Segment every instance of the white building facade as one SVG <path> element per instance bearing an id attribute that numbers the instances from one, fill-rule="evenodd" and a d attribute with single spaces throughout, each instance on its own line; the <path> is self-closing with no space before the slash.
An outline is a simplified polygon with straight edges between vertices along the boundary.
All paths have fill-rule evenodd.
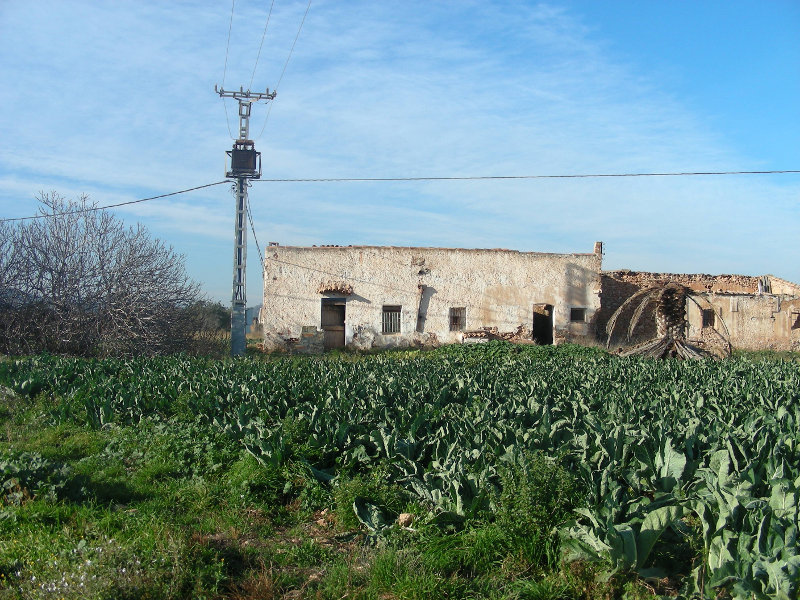
<path id="1" fill-rule="evenodd" d="M 334 246 L 290 247 L 270 245 L 265 256 L 263 304 L 258 321 L 267 345 L 311 351 L 345 346 L 363 348 L 454 343 L 473 338 L 502 336 L 544 344 L 571 341 L 594 341 L 593 319 L 600 306 L 600 278 L 603 245 L 597 242 L 593 253 L 564 254 L 524 252 L 501 249 L 460 249 L 412 247 Z"/>

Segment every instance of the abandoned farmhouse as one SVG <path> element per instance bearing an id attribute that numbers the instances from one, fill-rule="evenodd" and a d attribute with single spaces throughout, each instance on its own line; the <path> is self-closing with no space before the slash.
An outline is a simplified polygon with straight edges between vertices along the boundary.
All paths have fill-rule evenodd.
<path id="1" fill-rule="evenodd" d="M 611 343 L 614 347 L 633 344 L 652 335 L 653 321 L 644 318 L 632 337 L 607 340 L 606 325 L 614 312 L 631 296 L 652 285 L 676 282 L 690 289 L 694 300 L 686 305 L 689 338 L 729 343 L 733 348 L 756 349 L 800 350 L 800 286 L 770 275 L 755 277 L 732 275 L 685 275 L 602 270 L 602 242 L 596 242 L 592 253 L 559 254 L 495 249 L 471 249 L 361 246 L 318 246 L 304 247 L 269 245 L 264 263 L 264 298 L 255 326 L 267 349 L 313 352 L 345 346 L 358 349 L 477 341 L 499 338 L 541 344 L 572 342 L 594 345 Z"/>

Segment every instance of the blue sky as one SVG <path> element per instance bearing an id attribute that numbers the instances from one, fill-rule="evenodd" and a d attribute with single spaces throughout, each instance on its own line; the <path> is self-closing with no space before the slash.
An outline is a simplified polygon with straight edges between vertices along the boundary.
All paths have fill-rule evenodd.
<path id="1" fill-rule="evenodd" d="M 800 169 L 800 1 L 652 2 L 578 0 L 555 2 L 352 2 L 314 0 L 266 121 L 267 104 L 254 105 L 251 132 L 264 163 L 264 178 L 410 177 Z M 223 180 L 225 152 L 231 145 L 223 102 L 212 89 L 223 81 L 230 1 L 1 1 L 0 14 L 0 219 L 34 214 L 37 192 L 55 190 L 69 198 L 85 192 L 104 206 Z M 604 267 L 659 271 L 757 274 L 770 273 L 799 282 L 800 175 L 375 183 L 254 183 L 250 196 L 259 244 L 353 244 L 512 248 L 526 251 L 591 252 L 595 240 L 605 241 Z M 188 269 L 212 298 L 230 302 L 234 201 L 226 184 L 183 195 L 115 209 L 124 222 L 140 222 L 186 257 Z M 270 1 L 236 0 L 225 87 L 275 88 L 308 2 L 276 0 L 257 68 L 253 71 Z M 259 303 L 261 283 L 256 248 L 249 236 L 248 304 Z M 236 132 L 236 104 L 228 100 L 229 126 Z"/>

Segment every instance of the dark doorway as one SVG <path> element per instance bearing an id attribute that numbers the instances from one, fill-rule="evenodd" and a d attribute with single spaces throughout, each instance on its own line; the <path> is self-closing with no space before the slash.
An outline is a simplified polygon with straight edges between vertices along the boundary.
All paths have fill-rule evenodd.
<path id="1" fill-rule="evenodd" d="M 323 298 L 321 301 L 321 327 L 324 333 L 324 349 L 328 349 L 345 347 L 345 309 L 346 303 L 345 299 L 333 298 Z"/>
<path id="2" fill-rule="evenodd" d="M 551 345 L 553 342 L 553 306 L 548 304 L 534 304 L 533 311 L 533 339 L 536 344 L 543 345 Z"/>
<path id="3" fill-rule="evenodd" d="M 416 329 L 418 333 L 425 333 L 425 324 L 427 317 L 430 302 L 432 295 L 436 293 L 436 289 L 432 287 L 420 284 L 420 296 L 418 310 Z"/>

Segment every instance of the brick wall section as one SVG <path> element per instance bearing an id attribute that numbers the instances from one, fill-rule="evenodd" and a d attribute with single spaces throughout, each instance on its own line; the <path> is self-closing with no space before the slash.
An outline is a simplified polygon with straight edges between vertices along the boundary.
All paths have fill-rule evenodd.
<path id="1" fill-rule="evenodd" d="M 598 339 L 603 343 L 607 341 L 606 327 L 609 320 L 614 313 L 625 301 L 639 290 L 652 284 L 645 276 L 651 274 L 637 273 L 640 277 L 632 277 L 616 276 L 616 272 L 603 272 L 601 276 L 600 309 L 596 315 L 596 330 Z M 631 343 L 642 341 L 655 337 L 656 333 L 654 318 L 653 306 L 642 316 L 639 326 Z M 613 346 L 629 344 L 625 338 L 628 324 L 637 304 L 635 301 L 630 308 L 618 319 L 614 337 L 611 342 Z"/>
<path id="2" fill-rule="evenodd" d="M 603 277 L 612 279 L 617 282 L 631 284 L 639 288 L 655 284 L 662 284 L 672 281 L 683 285 L 695 291 L 702 292 L 711 292 L 753 294 L 758 293 L 758 277 L 739 275 L 677 274 L 671 273 L 655 273 L 624 270 L 603 272 Z"/>
<path id="3" fill-rule="evenodd" d="M 324 350 L 324 331 L 318 329 L 314 326 L 305 326 L 301 328 L 301 334 L 299 339 L 291 345 L 291 349 L 296 352 L 303 354 L 321 354 Z"/>
<path id="4" fill-rule="evenodd" d="M 799 289 L 796 284 L 770 276 L 773 294 L 758 294 L 759 276 L 653 273 L 622 270 L 601 272 L 601 307 L 596 316 L 597 337 L 602 343 L 607 342 L 606 325 L 613 314 L 625 301 L 639 290 L 656 284 L 660 285 L 672 281 L 684 285 L 697 293 L 696 299 L 705 307 L 713 308 L 720 321 L 718 327 L 721 331 L 727 328 L 733 347 L 752 349 L 800 349 L 800 296 L 789 293 Z M 619 318 L 610 346 L 614 349 L 654 338 L 656 334 L 654 319 L 655 303 L 651 303 L 641 320 L 630 342 L 626 338 L 628 325 L 639 302 L 634 301 Z M 690 303 L 688 309 L 689 337 L 704 337 L 714 332 L 704 332 L 701 328 L 700 309 Z"/>
<path id="5" fill-rule="evenodd" d="M 759 277 L 735 275 L 682 274 L 641 272 L 626 270 L 604 271 L 601 275 L 601 308 L 597 315 L 596 324 L 598 337 L 603 343 L 607 340 L 606 326 L 610 318 L 623 302 L 639 290 L 654 285 L 662 285 L 671 281 L 681 284 L 697 292 L 749 294 L 757 294 Z M 630 342 L 626 338 L 628 324 L 639 302 L 634 301 L 617 322 L 611 346 L 624 345 L 645 341 L 656 336 L 654 315 L 655 303 L 651 304 L 645 312 Z"/>

